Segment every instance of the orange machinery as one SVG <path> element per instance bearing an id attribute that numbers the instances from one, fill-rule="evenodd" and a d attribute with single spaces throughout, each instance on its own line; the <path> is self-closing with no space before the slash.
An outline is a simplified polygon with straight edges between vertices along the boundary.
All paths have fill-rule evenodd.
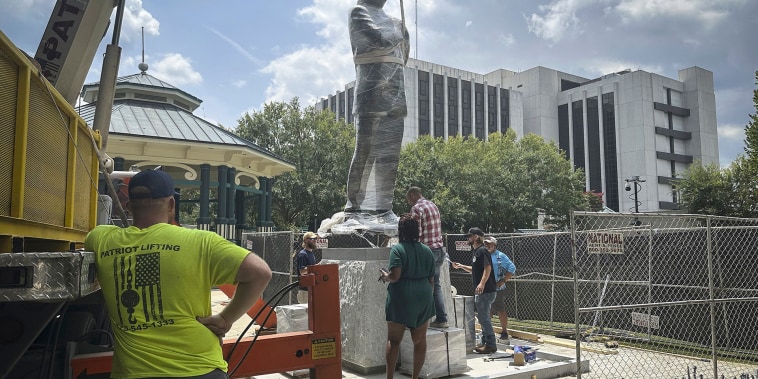
<path id="1" fill-rule="evenodd" d="M 308 320 L 309 330 L 305 331 L 266 335 L 261 335 L 253 342 L 253 337 L 245 337 L 237 345 L 229 361 L 229 371 L 232 378 L 237 378 L 306 369 L 311 369 L 310 378 L 329 379 L 342 377 L 341 362 L 340 308 L 338 269 L 337 264 L 313 265 L 308 268 L 309 274 L 300 277 L 299 286 L 309 287 Z M 112 352 L 76 355 L 70 361 L 74 379 L 90 375 L 110 373 L 112 358 Z M 223 340 L 223 351 L 226 358 L 237 341 L 236 338 Z M 260 317 L 265 317 L 265 312 Z"/>

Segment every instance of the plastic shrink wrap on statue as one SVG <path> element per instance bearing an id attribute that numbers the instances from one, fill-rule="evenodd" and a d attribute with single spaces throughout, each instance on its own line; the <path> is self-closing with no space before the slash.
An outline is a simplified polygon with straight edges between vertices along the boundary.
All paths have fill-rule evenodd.
<path id="1" fill-rule="evenodd" d="M 356 72 L 355 98 L 353 107 L 356 129 L 356 145 L 348 176 L 346 214 L 354 220 L 364 216 L 377 216 L 392 212 L 393 195 L 407 110 L 404 83 L 404 66 L 408 56 L 408 33 L 401 20 L 387 16 L 382 8 L 385 0 L 359 0 L 349 15 L 349 31 Z M 392 220 L 381 220 L 382 224 L 388 221 L 396 225 L 397 217 Z"/>

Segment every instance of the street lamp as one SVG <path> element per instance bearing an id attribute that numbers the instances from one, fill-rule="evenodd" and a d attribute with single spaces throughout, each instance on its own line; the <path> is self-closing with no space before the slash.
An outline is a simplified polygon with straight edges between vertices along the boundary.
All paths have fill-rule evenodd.
<path id="1" fill-rule="evenodd" d="M 639 212 L 639 206 L 640 202 L 638 200 L 638 194 L 641 189 L 641 184 L 647 180 L 641 178 L 638 176 L 632 176 L 632 179 L 625 179 L 626 184 L 624 189 L 627 191 L 631 191 L 634 185 L 633 201 L 634 199 L 634 210 L 635 214 Z M 639 220 L 635 217 L 634 225 L 640 225 Z"/>

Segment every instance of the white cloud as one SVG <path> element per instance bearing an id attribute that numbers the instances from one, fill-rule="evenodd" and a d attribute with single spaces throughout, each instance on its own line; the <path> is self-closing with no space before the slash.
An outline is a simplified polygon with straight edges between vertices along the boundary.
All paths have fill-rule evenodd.
<path id="1" fill-rule="evenodd" d="M 729 15 L 728 11 L 724 10 L 728 3 L 737 4 L 742 4 L 745 0 L 723 0 L 718 2 L 710 0 L 626 0 L 620 2 L 615 8 L 621 15 L 624 22 L 637 21 L 647 21 L 651 18 L 657 17 L 678 18 L 683 18 L 702 25 L 705 29 L 709 29 L 722 21 L 727 19 Z"/>
<path id="2" fill-rule="evenodd" d="M 298 15 L 305 18 L 310 22 L 323 26 L 316 34 L 328 40 L 347 35 L 347 21 L 351 7 L 356 5 L 354 0 L 314 0 L 313 5 L 298 10 Z"/>
<path id="3" fill-rule="evenodd" d="M 557 0 L 547 5 L 540 5 L 539 10 L 546 14 L 543 16 L 534 13 L 526 18 L 528 30 L 543 39 L 555 42 L 561 41 L 566 35 L 573 36 L 581 34 L 581 26 L 580 19 L 576 16 L 576 12 L 592 1 L 584 0 Z"/>
<path id="4" fill-rule="evenodd" d="M 127 0 L 123 16 L 121 37 L 124 41 L 129 42 L 135 37 L 141 39 L 141 35 L 143 26 L 146 34 L 155 36 L 159 35 L 160 22 L 152 16 L 153 15 L 142 7 L 142 0 Z"/>
<path id="5" fill-rule="evenodd" d="M 262 72 L 274 76 L 266 89 L 266 102 L 273 101 L 282 101 L 287 102 L 297 95 L 302 105 L 309 105 L 316 102 L 323 95 L 333 93 L 337 90 L 344 89 L 344 85 L 353 79 L 344 75 L 353 71 L 352 55 L 347 47 L 341 44 L 335 44 L 301 49 L 276 59 L 263 68 Z"/>
<path id="6" fill-rule="evenodd" d="M 465 24 L 465 28 L 469 28 L 473 23 L 473 22 L 469 20 L 470 21 L 466 21 Z"/>
<path id="7" fill-rule="evenodd" d="M 510 33 L 506 34 L 500 34 L 498 38 L 501 41 L 507 46 L 512 46 L 514 45 L 516 41 L 514 36 Z"/>
<path id="8" fill-rule="evenodd" d="M 234 87 L 241 88 L 247 85 L 247 81 L 245 80 L 236 80 L 232 82 L 232 84 Z"/>
<path id="9" fill-rule="evenodd" d="M 730 140 L 741 141 L 745 139 L 744 126 L 740 125 L 730 124 L 723 124 L 718 126 L 717 131 L 720 139 Z"/>
<path id="10" fill-rule="evenodd" d="M 177 53 L 166 54 L 162 59 L 150 65 L 150 73 L 157 78 L 175 86 L 179 86 L 189 84 L 199 84 L 203 81 L 201 74 L 192 67 L 191 60 Z"/>
<path id="11" fill-rule="evenodd" d="M 11 12 L 17 17 L 21 19 L 24 19 L 40 17 L 49 17 L 54 9 L 55 2 L 50 0 L 17 0 L 15 1 L 8 1 L 5 5 L 9 7 Z"/>

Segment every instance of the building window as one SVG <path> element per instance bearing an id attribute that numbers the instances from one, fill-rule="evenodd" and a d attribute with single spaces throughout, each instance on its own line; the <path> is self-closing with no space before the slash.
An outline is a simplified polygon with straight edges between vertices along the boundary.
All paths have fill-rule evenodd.
<path id="1" fill-rule="evenodd" d="M 585 170 L 585 157 L 584 134 L 583 127 L 584 129 L 583 116 L 583 102 L 580 100 L 572 103 L 572 126 L 573 136 L 574 166 L 583 170 Z"/>
<path id="2" fill-rule="evenodd" d="M 444 76 L 437 74 L 433 74 L 433 107 L 434 137 L 444 137 Z"/>
<path id="3" fill-rule="evenodd" d="M 487 124 L 487 128 L 488 134 L 490 134 L 498 131 L 497 122 L 497 87 L 487 86 Z"/>
<path id="4" fill-rule="evenodd" d="M 510 92 L 506 89 L 501 89 L 500 102 L 500 118 L 501 116 L 500 131 L 501 133 L 505 133 L 510 126 L 509 109 L 509 96 Z"/>
<path id="5" fill-rule="evenodd" d="M 563 79 L 561 79 L 561 91 L 565 91 L 574 88 L 579 87 L 581 84 L 571 81 Z"/>
<path id="6" fill-rule="evenodd" d="M 472 127 L 471 118 L 472 114 L 471 83 L 470 81 L 462 80 L 461 83 L 461 93 L 462 115 L 462 135 L 466 137 L 472 134 Z"/>
<path id="7" fill-rule="evenodd" d="M 447 77 L 448 99 L 447 105 L 448 109 L 448 136 L 454 136 L 458 135 L 458 79 L 451 78 Z"/>
<path id="8" fill-rule="evenodd" d="M 429 106 L 429 93 L 428 89 L 429 85 L 429 72 L 423 71 L 418 71 L 418 120 L 419 128 L 418 132 L 419 136 L 424 135 L 428 135 L 430 132 L 430 120 L 431 118 Z"/>
<path id="9" fill-rule="evenodd" d="M 484 85 L 480 83 L 475 83 L 475 119 L 476 137 L 483 140 L 485 139 L 484 111 Z"/>
<path id="10" fill-rule="evenodd" d="M 564 152 L 566 160 L 570 160 L 570 140 L 569 121 L 568 104 L 563 104 L 558 107 L 558 116 L 559 138 L 559 148 Z"/>
<path id="11" fill-rule="evenodd" d="M 615 123 L 614 94 L 611 92 L 602 95 L 603 138 L 605 160 L 605 169 L 606 191 L 605 195 L 606 205 L 613 210 L 618 212 L 620 207 L 619 198 L 617 160 L 616 144 Z"/>
<path id="12" fill-rule="evenodd" d="M 344 119 L 345 111 L 346 111 L 345 106 L 346 108 L 345 96 L 345 92 L 339 92 L 338 94 L 339 108 L 339 112 L 338 119 Z"/>
<path id="13" fill-rule="evenodd" d="M 598 101 L 598 97 L 591 97 L 587 99 L 587 136 L 588 142 L 587 149 L 589 161 L 589 166 L 587 170 L 587 174 L 589 178 L 590 191 L 602 192 L 601 156 L 600 151 L 600 137 L 599 128 Z"/>
<path id="14" fill-rule="evenodd" d="M 348 123 L 354 123 L 353 107 L 354 105 L 354 87 L 352 87 L 348 89 L 347 94 L 347 99 L 348 107 L 347 111 Z"/>

